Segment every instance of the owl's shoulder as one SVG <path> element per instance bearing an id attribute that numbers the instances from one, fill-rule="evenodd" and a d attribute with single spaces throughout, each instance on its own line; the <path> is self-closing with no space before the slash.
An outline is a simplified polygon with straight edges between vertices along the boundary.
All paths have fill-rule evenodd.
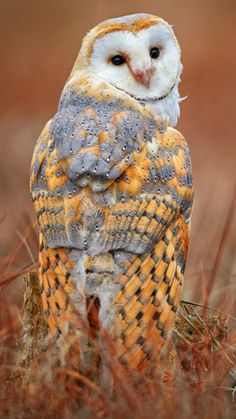
<path id="1" fill-rule="evenodd" d="M 183 135 L 177 130 L 173 128 L 168 127 L 164 133 L 161 140 L 159 149 L 159 153 L 166 162 L 174 169 L 176 176 L 181 178 L 181 182 L 183 186 L 189 185 L 189 187 L 192 187 L 191 160 L 189 148 L 187 143 Z"/>
<path id="2" fill-rule="evenodd" d="M 187 143 L 185 138 L 179 131 L 174 128 L 170 127 L 168 127 L 164 133 L 162 139 L 162 145 L 168 148 L 178 147 L 185 148 L 187 147 Z"/>

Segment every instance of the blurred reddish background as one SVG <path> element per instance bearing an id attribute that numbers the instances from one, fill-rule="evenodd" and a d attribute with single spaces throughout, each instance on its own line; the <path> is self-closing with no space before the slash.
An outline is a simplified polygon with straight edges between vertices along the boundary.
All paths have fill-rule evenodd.
<path id="1" fill-rule="evenodd" d="M 236 0 L 179 0 L 175 2 L 171 0 L 121 0 L 117 2 L 106 0 L 97 0 L 87 3 L 76 0 L 58 1 L 59 0 L 35 1 L 1 0 L 0 7 L 1 54 L 0 101 L 0 163 L 0 262 L 4 263 L 10 251 L 18 245 L 31 219 L 34 224 L 35 218 L 29 194 L 29 170 L 32 153 L 37 138 L 46 121 L 55 113 L 60 94 L 80 47 L 82 37 L 92 27 L 101 20 L 111 17 L 139 12 L 147 12 L 159 15 L 172 24 L 182 47 L 184 68 L 181 87 L 182 96 L 189 96 L 182 104 L 182 113 L 178 128 L 185 136 L 189 143 L 192 157 L 195 188 L 195 204 L 192 227 L 191 244 L 186 276 L 185 295 L 200 299 L 201 289 L 199 271 L 202 266 L 207 279 L 212 269 L 235 185 L 236 131 L 235 99 L 236 57 L 235 51 L 236 31 Z M 233 282 L 236 265 L 233 261 L 235 254 L 235 217 L 223 249 L 215 296 L 226 290 L 230 291 L 234 290 Z M 7 273 L 23 267 L 31 261 L 30 248 L 33 256 L 37 259 L 37 241 L 31 233 L 27 242 L 16 255 L 12 257 Z M 14 285 L 13 290 L 14 294 L 19 294 L 19 289 Z M 6 271 L 2 271 L 0 276 L 4 278 Z M 194 288 L 195 295 L 191 296 Z"/>

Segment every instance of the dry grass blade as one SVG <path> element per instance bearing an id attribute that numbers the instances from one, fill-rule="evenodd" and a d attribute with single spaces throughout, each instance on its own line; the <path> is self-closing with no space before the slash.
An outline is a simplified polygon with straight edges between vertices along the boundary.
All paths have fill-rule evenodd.
<path id="1" fill-rule="evenodd" d="M 26 267 L 19 271 L 13 274 L 9 275 L 0 282 L 0 289 L 6 286 L 11 282 L 20 277 L 26 274 L 31 270 L 35 268 L 35 266 L 31 264 L 28 264 Z"/>
<path id="2" fill-rule="evenodd" d="M 206 309 L 208 311 L 213 311 L 221 315 L 223 315 L 227 317 L 231 318 L 231 319 L 236 321 L 236 317 L 232 316 L 232 315 L 221 310 L 198 303 L 190 301 L 182 300 L 181 301 L 182 304 L 186 304 L 190 306 L 192 305 L 198 307 Z"/>
<path id="3" fill-rule="evenodd" d="M 26 239 L 18 229 L 17 234 L 20 238 L 24 244 L 31 259 L 34 266 L 35 265 L 36 267 L 36 263 L 30 248 L 28 244 Z"/>
<path id="4" fill-rule="evenodd" d="M 93 382 L 82 374 L 77 371 L 73 370 L 70 370 L 66 368 L 58 368 L 55 370 L 55 374 L 56 373 L 67 375 L 75 379 L 77 379 L 87 386 L 89 388 L 92 390 L 96 391 L 99 394 L 101 394 L 101 389 Z"/>
<path id="5" fill-rule="evenodd" d="M 22 247 L 25 243 L 25 241 L 34 230 L 35 226 L 31 224 L 29 225 L 28 225 L 25 231 L 22 236 L 24 237 L 24 240 L 21 239 L 19 243 L 16 246 L 14 250 L 10 253 L 6 259 L 2 264 L 0 268 L 0 272 L 5 272 L 6 275 L 8 273 L 11 266 L 16 256 L 19 252 Z"/>
<path id="6" fill-rule="evenodd" d="M 235 185 L 233 194 L 229 208 L 227 214 L 224 226 L 222 233 L 216 253 L 216 255 L 214 263 L 210 277 L 208 282 L 207 285 L 206 297 L 205 298 L 204 305 L 207 306 L 208 304 L 209 297 L 211 294 L 216 280 L 216 276 L 221 262 L 225 244 L 230 231 L 234 215 L 235 210 L 236 196 L 236 185 Z"/>

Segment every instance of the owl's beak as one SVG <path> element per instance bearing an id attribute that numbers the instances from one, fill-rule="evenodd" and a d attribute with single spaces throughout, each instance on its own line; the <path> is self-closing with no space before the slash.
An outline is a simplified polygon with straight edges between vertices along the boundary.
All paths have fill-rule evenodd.
<path id="1" fill-rule="evenodd" d="M 132 72 L 134 77 L 137 82 L 141 84 L 147 88 L 149 88 L 150 84 L 150 80 L 153 72 L 152 69 L 147 69 L 149 70 L 144 71 L 137 69 L 133 71 Z"/>

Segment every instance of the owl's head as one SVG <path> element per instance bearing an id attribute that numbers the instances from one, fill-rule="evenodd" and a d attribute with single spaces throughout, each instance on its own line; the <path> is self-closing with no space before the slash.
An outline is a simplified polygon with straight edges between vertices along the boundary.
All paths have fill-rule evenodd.
<path id="1" fill-rule="evenodd" d="M 116 89 L 135 99 L 153 111 L 161 118 L 167 119 L 170 125 L 175 125 L 179 116 L 179 99 L 178 86 L 182 69 L 180 48 L 173 31 L 169 24 L 160 18 L 155 16 L 143 14 L 134 15 L 111 19 L 101 23 L 91 30 L 84 39 L 80 53 L 74 69 L 86 68 L 93 72 L 94 76 L 102 79 Z"/>

